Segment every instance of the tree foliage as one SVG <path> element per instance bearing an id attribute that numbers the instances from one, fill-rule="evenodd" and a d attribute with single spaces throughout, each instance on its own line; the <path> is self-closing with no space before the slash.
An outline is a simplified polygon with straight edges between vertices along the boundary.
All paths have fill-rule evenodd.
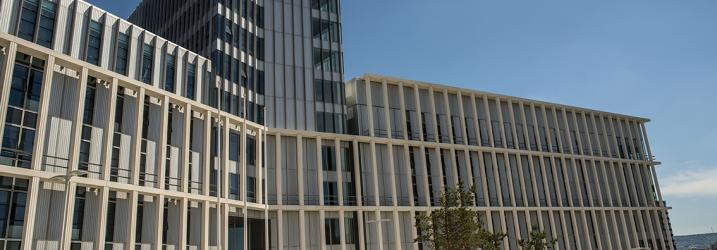
<path id="1" fill-rule="evenodd" d="M 432 249 L 444 249 L 455 250 L 474 249 L 481 248 L 486 250 L 499 249 L 502 242 L 506 235 L 502 233 L 492 233 L 484 229 L 480 214 L 474 208 L 474 188 L 465 189 L 461 182 L 455 189 L 448 188 L 442 195 L 440 201 L 441 205 L 440 209 L 434 210 L 427 214 L 419 214 L 416 218 L 416 226 L 419 234 L 415 241 L 423 243 L 425 248 Z"/>
<path id="2" fill-rule="evenodd" d="M 524 239 L 518 240 L 518 246 L 523 250 L 543 250 L 552 249 L 554 245 L 557 241 L 557 239 L 547 239 L 546 232 L 540 231 L 537 226 L 533 225 L 532 230 L 529 234 L 528 238 Z"/>

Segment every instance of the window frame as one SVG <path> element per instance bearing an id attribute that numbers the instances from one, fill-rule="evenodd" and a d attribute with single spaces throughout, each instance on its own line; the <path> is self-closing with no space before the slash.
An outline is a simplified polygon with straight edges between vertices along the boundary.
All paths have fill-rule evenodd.
<path id="1" fill-rule="evenodd" d="M 98 21 L 93 20 L 89 17 L 87 28 L 86 40 L 85 45 L 85 61 L 95 65 L 100 65 L 102 60 L 102 40 L 104 32 L 104 24 Z M 95 38 L 97 42 L 97 46 L 95 47 L 92 45 Z M 96 53 L 96 58 L 93 58 L 91 53 Z M 96 26 L 100 29 L 94 30 L 92 26 Z M 97 34 L 97 37 L 93 36 Z"/>

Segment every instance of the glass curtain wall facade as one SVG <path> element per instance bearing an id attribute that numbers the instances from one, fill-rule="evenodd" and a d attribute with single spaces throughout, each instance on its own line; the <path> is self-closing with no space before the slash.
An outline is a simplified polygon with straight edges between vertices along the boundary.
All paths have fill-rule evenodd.
<path id="1" fill-rule="evenodd" d="M 346 133 L 343 73 L 343 52 L 341 41 L 340 9 L 338 0 L 298 0 L 294 1 L 264 0 L 206 0 L 172 1 L 146 0 L 141 2 L 129 18 L 130 22 L 134 23 L 212 60 L 218 88 L 217 99 L 219 108 L 230 113 L 273 128 L 334 133 Z M 268 110 L 264 118 L 263 107 Z"/>
<path id="2" fill-rule="evenodd" d="M 645 128 L 647 119 L 376 75 L 366 75 L 344 84 L 341 39 L 340 4 L 335 0 L 143 1 L 131 17 L 141 28 L 82 1 L 62 0 L 1 0 L 0 6 L 0 80 L 0 135 L 0 249 L 422 249 L 416 238 L 415 216 L 437 207 L 442 190 L 462 182 L 476 187 L 476 204 L 489 230 L 507 233 L 511 239 L 526 238 L 531 225 L 537 225 L 558 240 L 557 249 L 674 249 L 667 208 L 659 188 Z M 512 240 L 504 241 L 504 249 L 516 249 Z M 76 173 L 67 186 L 62 179 Z"/>

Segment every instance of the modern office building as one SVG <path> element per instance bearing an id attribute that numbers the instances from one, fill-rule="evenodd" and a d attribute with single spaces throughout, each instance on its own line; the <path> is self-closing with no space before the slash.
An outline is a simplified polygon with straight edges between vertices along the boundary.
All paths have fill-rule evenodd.
<path id="1" fill-rule="evenodd" d="M 526 237 L 532 224 L 558 239 L 558 249 L 674 249 L 666 204 L 661 195 L 645 128 L 648 119 L 377 75 L 366 75 L 344 83 L 338 0 L 143 1 L 131 17 L 131 23 L 79 0 L 0 0 L 0 134 L 0 249 L 421 249 L 414 224 L 415 216 L 437 207 L 441 191 L 460 182 L 476 187 L 476 203 L 488 229 L 509 234 L 503 245 L 507 249 L 516 249 L 513 239 Z"/>
<path id="2" fill-rule="evenodd" d="M 177 1 L 146 0 L 141 2 L 130 17 L 129 21 L 212 60 L 213 70 L 219 82 L 219 105 L 221 109 L 244 118 L 244 100 L 248 119 L 270 127 L 323 132 L 342 133 L 346 131 L 341 38 L 341 29 L 338 0 L 307 0 L 285 1 L 263 0 L 199 0 Z M 261 109 L 266 105 L 268 117 L 264 118 Z"/>

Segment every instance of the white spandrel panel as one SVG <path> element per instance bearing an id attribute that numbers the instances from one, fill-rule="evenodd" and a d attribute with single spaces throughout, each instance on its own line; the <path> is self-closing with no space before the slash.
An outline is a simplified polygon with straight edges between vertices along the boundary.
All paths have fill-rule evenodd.
<path id="1" fill-rule="evenodd" d="M 90 177 L 94 178 L 98 178 L 100 177 L 99 173 L 101 173 L 105 170 L 102 164 L 102 153 L 107 142 L 104 142 L 104 129 L 100 128 L 91 128 L 90 131 L 91 131 L 89 155 L 89 162 L 87 162 L 87 166 Z"/>
<path id="2" fill-rule="evenodd" d="M 181 191 L 182 171 L 181 156 L 181 148 L 173 146 L 168 146 L 169 148 L 167 156 L 169 160 L 167 165 L 164 167 L 169 169 L 164 172 L 168 174 L 165 177 L 165 188 L 175 191 Z"/>
<path id="3" fill-rule="evenodd" d="M 297 142 L 296 138 L 288 137 L 282 137 L 282 149 L 281 147 L 282 157 L 281 176 L 283 183 L 281 184 L 284 201 L 284 204 L 298 205 L 298 193 L 299 195 L 298 189 L 297 148 Z"/>
<path id="4" fill-rule="evenodd" d="M 48 109 L 46 128 L 45 149 L 43 160 L 42 169 L 50 172 L 65 173 L 68 169 L 71 140 L 71 134 L 67 131 L 72 131 L 76 109 L 75 100 L 78 93 L 78 79 L 68 75 L 56 71 L 53 75 L 53 80 Z M 70 74 L 74 75 L 74 71 Z"/>
<path id="5" fill-rule="evenodd" d="M 304 230 L 305 239 L 305 243 L 308 249 L 318 249 L 325 243 L 321 241 L 320 234 L 324 227 L 324 222 L 320 220 L 319 212 L 315 212 L 305 212 L 305 221 L 303 230 Z"/>
<path id="6" fill-rule="evenodd" d="M 40 182 L 40 185 L 38 189 L 38 205 L 35 212 L 35 221 L 44 222 L 34 227 L 32 249 L 59 249 L 60 230 L 62 226 L 64 207 L 64 185 L 50 182 Z"/>
<path id="7" fill-rule="evenodd" d="M 301 240 L 300 237 L 299 230 L 303 230 L 298 226 L 300 226 L 299 213 L 297 212 L 284 212 L 282 220 L 283 222 L 283 232 L 282 233 L 284 245 L 283 249 L 299 249 Z M 315 229 L 310 231 L 316 231 Z"/>

